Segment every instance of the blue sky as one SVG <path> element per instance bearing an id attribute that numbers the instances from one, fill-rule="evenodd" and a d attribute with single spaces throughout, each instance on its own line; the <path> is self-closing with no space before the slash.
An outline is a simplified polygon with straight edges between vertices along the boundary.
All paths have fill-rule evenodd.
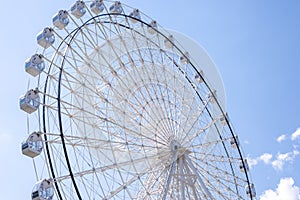
<path id="1" fill-rule="evenodd" d="M 179 31 L 191 37 L 203 46 L 216 64 L 224 81 L 227 97 L 227 110 L 236 132 L 239 136 L 245 156 L 251 161 L 251 175 L 256 187 L 258 199 L 265 200 L 282 200 L 282 195 L 292 200 L 299 200 L 300 178 L 299 174 L 300 160 L 300 120 L 299 116 L 300 82 L 299 78 L 300 70 L 300 1 L 292 0 L 287 2 L 266 0 L 267 1 L 207 1 L 191 0 L 187 3 L 177 0 L 153 1 L 141 1 L 127 0 L 122 2 L 137 8 L 151 17 L 164 27 Z M 0 112 L 0 183 L 1 199 L 30 199 L 30 192 L 35 181 L 33 166 L 31 160 L 21 155 L 20 144 L 26 134 L 26 115 L 18 109 L 18 98 L 27 88 L 28 76 L 24 71 L 24 61 L 37 49 L 36 34 L 43 28 L 51 24 L 51 19 L 54 13 L 61 9 L 68 9 L 73 2 L 69 0 L 64 1 L 28 0 L 19 2 L 3 1 L 1 11 L 0 52 L 1 58 L 0 89 L 2 94 Z"/>

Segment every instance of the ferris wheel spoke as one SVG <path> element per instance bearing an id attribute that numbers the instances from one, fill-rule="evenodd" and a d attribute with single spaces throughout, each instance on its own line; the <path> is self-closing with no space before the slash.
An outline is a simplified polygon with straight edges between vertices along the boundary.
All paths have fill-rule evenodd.
<path id="1" fill-rule="evenodd" d="M 102 34 L 104 36 L 104 40 L 109 40 L 111 38 L 110 27 L 107 27 L 111 25 L 111 22 L 106 20 L 106 19 L 101 20 L 103 21 L 97 21 L 95 22 L 97 26 L 97 29 L 95 30 L 99 30 Z M 101 23 L 101 26 L 98 24 Z"/>
<path id="2" fill-rule="evenodd" d="M 82 27 L 86 30 L 87 34 L 81 29 L 80 28 L 80 32 L 82 35 L 83 40 L 84 40 L 84 37 L 86 41 L 88 41 L 92 48 L 95 48 L 97 45 L 97 41 L 96 43 L 95 38 L 96 38 L 100 37 L 96 34 L 94 33 L 96 32 L 90 31 L 92 30 L 88 28 L 92 26 L 86 26 L 86 25 Z M 83 43 L 83 44 L 85 47 L 87 43 L 83 41 Z M 84 24 L 83 22 L 82 24 Z"/>
<path id="3" fill-rule="evenodd" d="M 162 104 L 163 106 L 162 108 L 164 109 L 163 111 L 167 112 L 166 108 L 165 105 L 165 99 L 164 101 L 163 97 L 159 97 L 158 92 L 160 92 L 156 90 L 160 90 L 161 92 L 160 86 L 155 87 L 153 84 L 149 84 L 149 88 L 147 87 L 145 87 L 145 90 L 148 94 L 151 101 L 152 99 L 153 103 L 156 101 L 157 101 L 157 104 L 155 108 L 157 108 L 157 110 L 152 112 L 154 112 L 155 113 L 154 117 L 159 119 L 168 119 L 167 113 L 166 114 L 162 113 L 161 107 Z M 169 134 L 171 127 L 170 121 L 169 123 L 168 120 L 166 122 L 162 124 L 162 128 L 161 129 L 163 134 L 167 136 Z M 151 90 L 152 92 L 150 92 Z M 152 94 L 153 93 L 153 96 Z"/>
<path id="4" fill-rule="evenodd" d="M 60 150 L 58 146 L 57 148 L 55 145 L 51 145 L 50 147 L 52 154 L 51 152 L 51 156 L 53 159 L 52 158 L 53 162 L 53 163 L 55 166 L 59 166 L 59 168 L 55 168 L 55 174 L 58 176 L 63 173 L 66 173 L 67 167 L 67 166 L 63 159 L 64 157 L 64 155 L 61 149 Z"/>
<path id="5" fill-rule="evenodd" d="M 218 188 L 214 187 L 214 185 L 222 185 L 221 188 L 226 188 L 227 192 L 229 191 L 232 194 L 236 193 L 238 195 L 237 191 L 233 190 L 229 185 L 230 184 L 234 185 L 237 184 L 237 180 L 240 179 L 233 174 L 228 173 L 228 170 L 224 169 L 219 169 L 221 168 L 216 167 L 216 164 L 212 165 L 213 162 L 205 162 L 206 167 L 204 167 L 195 163 L 198 169 L 202 169 L 200 170 L 202 171 L 212 178 L 210 178 L 206 177 L 205 179 L 206 181 L 210 180 L 209 183 L 209 187 L 211 187 L 211 190 L 214 191 L 218 191 Z M 226 199 L 229 199 L 229 197 L 225 198 L 225 196 L 224 191 L 219 191 L 219 193 L 221 192 L 223 197 Z M 226 177 L 221 176 L 222 174 L 226 174 Z M 243 187 L 243 185 L 238 185 L 238 187 Z M 240 180 L 243 182 L 243 179 Z M 213 170 L 218 170 L 216 171 L 215 171 Z M 210 173 L 213 172 L 214 172 L 214 173 Z"/>
<path id="6" fill-rule="evenodd" d="M 168 112 L 165 112 L 165 118 L 169 118 L 169 117 L 173 118 L 171 117 L 173 116 L 167 116 L 171 114 L 168 110 L 169 110 L 164 99 L 165 97 L 163 96 L 165 96 L 162 91 L 162 87 L 158 87 L 158 89 L 157 93 L 155 93 L 157 99 L 159 94 L 160 97 L 162 97 L 162 104 L 164 111 L 166 111 Z M 152 63 L 157 63 L 154 60 L 154 55 L 150 48 L 148 48 L 148 51 L 150 55 L 151 60 L 149 61 Z M 173 130 L 171 122 L 169 122 L 165 125 L 168 127 L 169 131 L 169 132 L 173 132 Z M 153 70 L 154 75 L 157 81 L 160 82 L 161 82 L 156 70 Z M 162 84 L 163 86 L 168 85 L 164 82 L 162 82 Z M 167 94 L 169 93 L 167 92 L 166 92 Z M 153 66 L 152 64 L 151 66 Z"/>
<path id="7" fill-rule="evenodd" d="M 157 143 L 161 143 L 155 139 L 143 134 L 144 133 L 141 133 L 135 130 L 131 129 L 127 127 L 124 127 L 121 125 L 116 124 L 112 123 L 112 124 L 116 125 L 121 128 L 122 128 L 130 133 L 140 137 L 144 137 L 144 138 L 154 142 Z M 123 139 L 116 134 L 118 133 L 112 134 L 114 133 L 109 132 L 109 134 L 121 139 Z"/>
<path id="8" fill-rule="evenodd" d="M 152 118 L 152 114 L 147 111 L 147 116 L 151 116 L 151 118 L 149 119 L 156 123 L 156 125 L 154 125 L 150 122 L 149 124 L 153 126 L 154 129 L 159 128 L 161 131 L 162 136 L 164 141 L 166 141 L 166 138 L 163 136 L 167 136 L 168 132 L 169 129 L 168 124 L 164 123 L 159 126 L 157 125 L 161 122 L 164 122 L 163 119 L 169 119 L 165 116 L 163 116 L 161 111 L 160 108 L 159 102 L 156 103 L 156 100 L 159 101 L 159 99 L 157 95 L 156 98 L 153 98 L 150 92 L 151 91 L 147 89 L 147 86 L 145 89 L 149 95 L 150 101 L 150 102 L 146 104 L 149 105 L 149 108 L 152 108 L 152 111 L 154 114 Z M 155 91 L 152 92 L 156 93 L 155 90 L 156 89 L 150 89 Z M 153 105 L 152 107 L 150 104 L 151 102 Z M 148 120 L 145 122 L 149 122 Z M 146 97 L 143 98 L 146 99 Z"/>
<path id="9" fill-rule="evenodd" d="M 148 127 L 154 130 L 155 131 L 151 131 L 153 135 L 158 131 L 162 133 L 165 133 L 165 128 L 163 124 L 159 126 L 158 125 L 161 119 L 158 115 L 161 115 L 159 114 L 160 112 L 158 108 L 157 110 L 157 102 L 156 104 L 153 100 L 149 100 L 149 102 L 146 98 L 145 101 L 142 106 L 139 102 L 137 106 L 135 103 L 131 103 L 129 104 L 133 110 L 133 113 L 131 113 L 140 117 L 137 119 L 142 126 L 150 126 Z M 152 108 L 151 112 L 150 113 L 148 108 Z M 159 139 L 164 140 L 162 137 Z M 159 135 L 158 135 L 159 137 L 161 136 Z M 151 113 L 156 113 L 154 114 Z"/>
<path id="10" fill-rule="evenodd" d="M 172 132 L 173 132 L 176 137 L 177 135 L 178 130 L 176 130 L 176 125 L 174 125 L 174 121 L 177 121 L 175 113 L 174 113 L 177 109 L 175 107 L 176 100 L 174 103 L 169 103 L 168 106 L 170 110 L 170 115 L 173 120 L 174 118 L 173 124 L 173 128 Z M 176 61 L 174 61 L 174 58 L 175 54 L 173 54 L 173 57 L 170 64 L 165 65 L 167 66 L 171 66 L 171 67 L 176 69 L 177 63 L 176 65 Z M 170 101 L 174 99 L 172 98 L 171 100 L 170 93 L 172 94 L 172 92 L 167 92 L 167 98 L 169 102 L 172 102 Z M 183 105 L 185 104 L 184 102 L 184 98 L 182 98 L 181 101 L 182 105 L 181 112 L 183 111 Z M 168 88 L 168 83 L 166 77 L 166 73 L 164 73 L 165 81 Z M 185 83 L 181 83 L 183 84 L 183 89 L 182 93 L 185 93 Z M 177 94 L 179 92 L 175 90 L 178 89 L 174 87 L 174 89 L 173 93 Z M 179 77 L 178 79 L 178 85 L 179 83 Z M 175 95 L 174 95 L 175 97 L 177 96 Z"/>
<path id="11" fill-rule="evenodd" d="M 110 196 L 106 197 L 107 200 L 109 199 L 113 199 L 116 195 L 117 194 L 123 190 L 125 190 L 133 183 L 138 180 L 139 180 L 140 176 L 142 176 L 145 174 L 136 174 L 136 175 L 132 177 L 132 178 L 122 185 L 113 191 L 110 192 Z"/>
<path id="12" fill-rule="evenodd" d="M 125 54 L 127 54 L 127 56 L 131 59 L 128 59 L 132 62 L 132 60 L 133 60 L 130 54 L 128 48 L 126 43 L 125 45 L 124 39 L 123 41 L 122 37 L 120 37 L 121 43 L 122 43 L 124 48 L 125 48 L 126 52 Z M 134 39 L 135 43 L 136 45 L 136 39 Z M 135 80 L 131 77 L 131 78 L 133 81 Z M 122 61 L 118 61 L 121 62 L 122 64 Z M 145 71 L 148 72 L 148 70 Z M 134 63 L 132 63 L 130 63 L 132 64 Z M 126 68 L 125 69 L 126 71 Z M 147 90 L 147 87 L 146 88 Z"/>
<path id="13" fill-rule="evenodd" d="M 159 86 L 159 91 L 162 98 L 162 102 L 163 108 L 164 109 L 166 113 L 166 117 L 169 119 L 174 119 L 172 115 L 172 112 L 170 112 L 170 107 L 169 109 L 168 104 L 165 99 L 166 98 L 165 95 L 164 95 L 162 90 L 164 90 L 160 87 Z M 174 130 L 174 128 L 171 121 L 173 120 L 167 120 L 170 122 L 168 123 L 169 129 L 169 133 L 167 133 L 167 137 L 171 138 L 170 137 L 171 133 L 172 133 L 176 132 Z M 168 92 L 166 89 L 165 94 L 168 94 Z"/>
<path id="14" fill-rule="evenodd" d="M 138 50 L 138 52 L 140 56 L 142 59 L 141 60 L 144 60 L 144 57 L 142 56 L 140 50 Z M 135 38 L 134 37 L 135 45 L 137 43 Z M 150 54 L 152 55 L 151 52 L 150 50 Z M 125 43 L 124 46 L 126 46 Z M 150 59 L 153 60 L 153 59 L 154 58 Z M 154 56 L 150 56 L 152 57 Z M 131 58 L 130 60 L 132 60 Z M 152 62 L 153 64 L 153 61 Z M 155 72 L 155 71 L 154 70 L 154 72 Z M 157 78 L 157 80 L 158 80 L 158 79 Z M 142 57 L 143 57 L 143 58 L 142 58 Z"/>
<path id="15" fill-rule="evenodd" d="M 208 161 L 213 162 L 228 163 L 228 161 L 230 161 L 229 163 L 235 161 L 237 162 L 240 161 L 240 158 L 236 157 L 237 158 L 233 157 L 227 157 L 227 156 L 222 154 L 218 155 L 219 154 L 213 154 L 205 152 L 194 152 L 199 155 L 204 159 Z M 196 157 L 195 158 L 196 160 Z"/>
<path id="16" fill-rule="evenodd" d="M 181 97 L 182 100 L 180 101 L 184 102 L 186 100 L 183 100 L 187 97 L 183 96 L 183 94 L 184 94 L 187 87 L 185 86 L 187 85 L 184 85 L 183 89 L 184 91 L 180 94 L 182 94 L 182 99 Z M 184 123 L 183 127 L 187 126 L 186 125 L 186 124 L 189 120 L 189 117 L 192 115 L 186 115 L 188 116 L 185 121 L 185 125 Z M 173 64 L 178 68 L 180 68 L 173 60 L 172 63 Z M 172 60 L 175 58 L 167 57 L 171 60 L 172 58 Z M 190 111 L 192 111 L 192 109 L 190 106 Z"/>
<path id="17" fill-rule="evenodd" d="M 83 164 L 78 162 L 80 162 L 79 159 L 79 158 L 83 158 L 83 160 L 87 159 L 83 156 L 81 156 L 81 155 L 78 151 L 77 153 L 75 148 L 73 148 L 75 160 L 74 165 L 73 168 L 73 169 L 76 168 L 76 167 L 74 167 L 75 166 L 77 166 L 77 168 L 79 168 L 80 170 L 80 167 L 79 166 Z M 88 192 L 92 190 L 91 189 L 87 181 L 84 181 L 85 178 L 81 176 L 80 175 L 77 179 L 77 180 L 79 179 L 79 182 L 80 182 L 85 183 L 87 184 L 83 184 L 83 187 L 86 192 L 87 195 L 90 200 L 90 192 Z M 78 184 L 81 184 L 79 183 L 78 183 L 78 180 L 77 183 Z"/>
<path id="18" fill-rule="evenodd" d="M 209 187 L 210 191 L 214 191 L 214 193 L 216 193 L 222 196 L 223 199 L 227 199 L 229 200 L 231 199 L 230 195 L 238 196 L 238 194 L 234 194 L 237 192 L 235 191 L 228 186 L 233 183 L 229 181 L 231 180 L 226 179 L 223 177 L 217 175 L 207 174 L 211 176 L 211 178 L 205 178 L 205 180 L 208 184 L 206 185 Z M 202 168 L 202 169 L 205 173 L 206 170 Z M 215 187 L 218 186 L 220 187 Z M 209 180 L 211 181 L 208 181 Z"/>
<path id="19" fill-rule="evenodd" d="M 124 26 L 128 28 L 128 29 L 132 29 L 130 27 L 130 23 L 129 25 L 128 20 L 126 15 L 125 13 L 123 18 L 123 16 L 121 17 L 115 17 L 116 20 L 113 20 L 111 14 L 110 17 L 110 22 L 111 20 L 113 25 L 114 23 L 114 27 L 115 29 L 117 34 L 121 35 L 122 33 L 123 28 Z"/>
<path id="20" fill-rule="evenodd" d="M 94 38 L 96 46 L 99 46 L 100 45 L 100 41 L 104 40 L 105 38 L 105 37 L 101 31 L 99 31 L 98 26 L 97 28 L 98 23 L 95 18 L 93 18 L 93 22 L 91 22 L 91 26 L 94 27 L 90 29 L 91 34 L 96 36 Z M 90 27 L 85 27 L 88 28 Z"/>
<path id="21" fill-rule="evenodd" d="M 124 145 L 124 142 L 121 141 L 107 140 L 96 138 L 83 137 L 74 135 L 64 135 L 66 145 L 74 146 L 78 147 L 82 147 L 93 148 L 97 149 L 101 147 L 104 148 L 110 148 L 105 146 L 109 145 L 111 143 L 115 145 Z M 59 139 L 61 139 L 61 134 L 49 133 L 45 133 L 46 135 L 53 136 L 50 140 L 45 141 L 52 144 L 60 144 L 63 142 Z"/>
<path id="22" fill-rule="evenodd" d="M 73 173 L 73 176 L 76 177 L 85 176 L 90 174 L 99 173 L 104 173 L 109 170 L 113 170 L 123 166 L 132 165 L 139 163 L 144 162 L 144 158 L 138 158 L 134 160 L 130 160 L 118 163 L 118 164 L 113 163 L 113 164 L 108 165 L 100 167 L 94 168 L 87 170 L 82 171 Z M 62 181 L 70 178 L 70 175 L 64 175 L 66 176 L 61 176 L 56 178 L 57 181 Z M 152 156 L 148 157 L 149 160 L 149 158 L 153 159 L 157 158 L 157 155 Z M 141 174 L 145 173 L 147 172 L 143 172 Z"/>
<path id="23" fill-rule="evenodd" d="M 167 105 L 164 95 L 162 92 L 162 90 L 165 90 L 166 93 L 168 93 L 167 86 L 165 83 L 162 83 L 163 86 L 162 87 L 158 87 L 158 91 L 155 94 L 157 99 L 161 99 L 161 101 L 162 107 L 165 113 L 165 115 L 163 114 L 161 114 L 162 118 L 170 119 L 166 121 L 165 128 L 167 132 L 165 134 L 169 136 L 170 136 L 170 133 L 174 133 L 174 129 L 171 121 L 174 119 L 170 114 L 170 109 Z M 159 79 L 157 74 L 155 72 L 157 80 Z M 160 98 L 158 97 L 160 94 Z"/>
<path id="24" fill-rule="evenodd" d="M 198 114 L 199 110 L 198 112 L 197 108 L 194 108 L 190 105 L 184 103 L 186 102 L 179 103 L 180 102 L 175 96 L 175 103 L 172 104 L 176 121 L 176 135 L 182 139 L 182 141 L 184 141 L 186 136 L 179 135 L 179 134 L 181 131 L 185 132 L 188 127 L 189 129 L 190 124 L 188 123 L 192 120 L 194 120 L 196 114 Z M 179 111 L 177 112 L 175 111 L 179 109 Z M 195 100 L 194 98 L 193 101 Z M 201 114 L 200 112 L 199 114 Z"/>
<path id="25" fill-rule="evenodd" d="M 87 26 L 83 26 L 83 29 L 82 30 L 80 25 L 76 23 L 76 22 L 71 15 L 70 18 L 73 22 L 76 28 L 74 29 L 76 30 L 75 33 L 71 32 L 69 32 L 66 28 L 65 31 L 67 32 L 68 38 L 72 38 L 73 39 L 72 41 L 77 45 L 75 46 L 79 47 L 83 46 L 85 50 L 84 52 L 87 52 L 86 49 L 87 46 L 89 46 L 89 48 L 93 48 L 96 44 L 96 43 L 93 36 L 92 38 L 91 35 L 90 31 Z M 73 34 L 81 35 L 82 36 L 80 40 L 77 40 L 76 37 L 74 38 L 71 37 Z M 68 44 L 65 40 L 67 39 L 62 38 L 60 35 L 55 32 L 57 37 L 61 39 L 60 40 L 67 43 Z M 89 35 L 87 36 L 83 30 L 84 29 L 86 30 Z M 78 44 L 82 43 L 81 44 L 81 45 Z M 89 42 L 86 42 L 87 41 Z"/>
<path id="26" fill-rule="evenodd" d="M 167 175 L 169 170 L 170 170 L 170 166 L 165 166 L 162 168 L 158 168 L 158 170 L 153 170 L 149 171 L 145 180 L 142 184 L 144 188 L 144 190 L 139 191 L 142 193 L 140 198 L 142 199 L 146 199 L 147 196 L 151 198 L 151 193 L 158 197 L 156 198 L 161 198 L 162 193 L 157 189 L 163 187 L 164 181 L 160 180 L 160 177 L 164 177 L 163 180 L 165 180 L 165 176 Z"/>
<path id="27" fill-rule="evenodd" d="M 217 180 L 217 179 L 221 180 L 224 180 L 224 182 L 228 182 L 232 184 L 237 184 L 239 188 L 240 187 L 244 187 L 245 181 L 244 179 L 232 173 L 229 173 L 226 169 L 214 166 L 211 162 L 205 162 L 206 167 L 211 169 L 213 170 L 211 171 L 216 170 L 215 176 L 210 173 L 207 173 L 212 176 Z M 227 176 L 231 176 L 231 181 L 227 179 L 222 178 L 220 174 L 227 174 Z M 202 170 L 207 171 L 207 169 L 206 169 L 201 166 L 198 166 L 202 168 Z"/>
<path id="28" fill-rule="evenodd" d="M 155 78 L 157 82 L 158 82 L 163 86 L 154 86 L 154 84 L 150 84 L 150 86 L 153 86 L 150 88 L 146 87 L 145 88 L 148 94 L 150 94 L 149 90 L 152 88 L 152 89 L 154 92 L 155 97 L 157 100 L 161 98 L 162 103 L 164 111 L 168 111 L 169 110 L 166 105 L 165 94 L 168 94 L 169 94 L 168 90 L 165 91 L 165 93 L 164 95 L 162 91 L 162 90 L 167 88 L 167 85 L 167 84 L 164 80 L 160 80 L 160 79 L 155 69 L 153 71 L 154 77 L 153 77 L 149 74 L 148 70 L 145 70 L 147 75 L 147 78 L 148 76 L 150 81 L 151 79 L 151 78 Z M 165 124 L 165 128 L 171 132 L 172 130 L 172 126 L 171 122 L 169 122 Z M 149 50 L 151 57 L 151 63 L 156 63 L 153 60 L 154 55 L 150 52 L 153 52 Z M 160 114 L 161 117 L 162 115 L 162 118 L 169 118 L 168 114 L 171 114 L 168 112 L 165 113 L 167 114 L 163 115 Z M 155 66 L 152 64 L 149 65 L 153 67 Z M 151 96 L 150 96 L 151 98 L 153 97 Z M 162 88 L 165 87 L 166 87 L 166 88 Z M 171 117 L 172 119 L 172 116 Z"/>
<path id="29" fill-rule="evenodd" d="M 227 138 L 222 137 L 224 138 L 220 139 L 217 139 L 213 141 L 206 141 L 202 143 L 202 142 L 195 144 L 190 145 L 189 148 L 191 149 L 195 149 L 203 147 L 215 146 L 216 145 L 219 143 L 222 143 L 230 141 L 232 138 L 233 137 Z"/>
<path id="30" fill-rule="evenodd" d="M 213 124 L 214 126 L 215 121 L 213 120 L 208 123 L 205 127 L 201 127 L 199 132 L 196 132 L 198 133 L 193 136 L 195 137 L 187 138 L 190 136 L 190 132 L 192 131 L 195 126 L 196 123 L 199 122 L 200 117 L 203 117 L 204 113 L 207 108 L 208 104 L 209 106 L 208 102 L 206 102 L 203 107 L 200 111 L 201 112 L 197 115 L 196 119 L 194 119 L 191 125 L 188 130 L 185 130 L 185 134 L 182 140 L 183 141 L 187 141 L 184 143 L 188 143 L 191 142 L 194 138 L 198 136 L 198 134 L 204 132 L 204 131 L 209 129 Z M 185 126 L 187 126 L 188 118 L 187 118 L 185 122 Z M 185 140 L 189 139 L 188 140 L 188 141 Z"/>
<path id="31" fill-rule="evenodd" d="M 64 138 L 66 138 L 66 142 L 67 146 L 68 144 L 72 146 L 76 145 L 77 146 L 85 146 L 90 148 L 94 148 L 96 149 L 101 147 L 103 148 L 106 147 L 102 145 L 107 145 L 111 143 L 115 145 L 125 145 L 127 141 L 128 142 L 131 144 L 133 144 L 139 148 L 144 147 L 148 148 L 151 147 L 151 148 L 153 147 L 145 144 L 134 144 L 134 141 L 128 140 L 129 139 L 123 140 L 123 138 L 119 136 L 118 137 L 118 133 L 111 133 L 111 132 L 108 134 L 112 135 L 118 139 L 120 139 L 120 141 L 116 141 L 109 139 L 90 138 L 85 136 L 84 137 L 78 136 L 68 135 L 64 135 Z M 61 143 L 61 141 L 54 141 L 56 140 L 48 142 L 53 143 L 58 142 L 56 143 Z M 103 131 L 105 131 L 104 127 L 103 130 L 99 129 L 97 130 L 105 132 Z M 143 137 L 143 135 L 140 135 L 140 137 Z M 51 134 L 49 135 L 53 135 L 55 134 Z M 60 135 L 56 135 L 59 136 L 60 138 Z M 88 143 L 88 144 L 85 143 L 89 142 Z"/>
<path id="32" fill-rule="evenodd" d="M 202 127 L 193 134 L 186 134 L 183 141 L 184 141 L 183 145 L 189 144 L 189 148 L 192 149 L 195 145 L 190 145 L 196 143 L 195 139 L 196 140 L 199 140 L 199 136 L 201 133 L 202 137 L 202 138 L 209 137 L 209 131 L 213 129 L 211 128 L 215 125 L 216 121 L 214 120 L 215 121 L 208 122 L 208 123 L 206 126 Z M 204 143 L 207 145 L 202 145 L 202 147 L 206 146 L 210 146 L 207 144 L 211 144 L 210 145 L 218 142 L 220 141 L 218 140 L 211 143 L 209 142 Z M 191 129 L 187 132 L 191 132 L 193 130 Z M 222 143 L 223 141 L 224 140 L 220 140 Z M 198 147 L 199 145 L 199 144 L 197 145 Z M 188 137 L 190 138 L 187 138 Z"/>
<path id="33" fill-rule="evenodd" d="M 131 107 L 132 108 L 134 109 L 136 113 L 140 113 L 139 109 L 143 110 L 143 112 L 147 111 L 146 112 L 145 114 L 150 117 L 150 120 L 154 121 L 156 120 L 152 117 L 159 118 L 157 114 L 157 113 L 161 113 L 160 110 L 156 110 L 159 112 L 154 112 L 153 110 L 154 115 L 152 116 L 146 108 L 145 110 L 145 106 L 149 106 L 151 102 L 153 105 L 157 105 L 152 97 L 151 93 L 147 88 L 147 86 L 146 85 L 144 92 L 142 89 L 138 89 L 136 94 L 132 94 L 133 100 L 129 102 L 128 102 Z M 140 95 L 145 102 L 144 105 L 139 99 Z M 151 125 L 152 123 L 146 119 L 146 122 L 150 122 L 149 124 Z M 145 97 L 148 95 L 149 95 L 149 98 Z M 136 102 L 137 104 L 133 103 Z M 161 130 L 164 131 L 164 129 Z M 135 108 L 137 107 L 138 109 Z M 133 101 L 135 102 L 132 102 Z"/>

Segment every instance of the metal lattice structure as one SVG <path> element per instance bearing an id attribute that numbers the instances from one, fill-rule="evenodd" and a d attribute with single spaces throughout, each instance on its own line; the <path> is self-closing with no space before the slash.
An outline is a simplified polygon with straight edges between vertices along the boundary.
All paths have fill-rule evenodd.
<path id="1" fill-rule="evenodd" d="M 20 100 L 20 107 L 28 113 L 28 128 L 29 138 L 22 144 L 23 154 L 32 157 L 34 161 L 38 183 L 32 193 L 32 199 L 212 199 L 255 199 L 255 191 L 249 175 L 247 160 L 243 158 L 238 138 L 234 133 L 225 110 L 225 96 L 222 82 L 214 64 L 202 48 L 186 36 L 177 32 L 164 29 L 153 20 L 137 10 L 117 2 L 103 1 L 99 0 L 90 2 L 76 1 L 69 10 L 61 10 L 53 18 L 53 26 L 45 28 L 37 37 L 37 41 L 41 48 L 40 53 L 32 55 L 25 63 L 26 71 L 33 76 L 31 83 L 35 89 L 29 90 Z"/>

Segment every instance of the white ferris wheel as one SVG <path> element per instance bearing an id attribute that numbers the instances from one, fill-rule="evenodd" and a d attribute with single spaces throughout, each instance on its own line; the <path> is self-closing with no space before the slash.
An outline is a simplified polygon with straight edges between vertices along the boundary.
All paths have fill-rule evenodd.
<path id="1" fill-rule="evenodd" d="M 141 12 L 119 2 L 95 0 L 93 1 L 76 1 L 69 10 L 61 10 L 52 17 L 53 26 L 44 28 L 36 37 L 41 50 L 29 57 L 25 62 L 25 71 L 31 75 L 30 88 L 20 99 L 20 108 L 28 114 L 28 136 L 22 144 L 22 154 L 32 157 L 37 181 L 31 193 L 32 200 L 63 199 L 67 200 L 78 199 L 200 199 L 217 200 L 255 199 L 255 191 L 250 179 L 248 163 L 243 157 L 238 138 L 233 130 L 226 113 L 224 88 L 216 67 L 203 49 L 191 39 L 180 33 L 162 28 L 156 22 Z"/>

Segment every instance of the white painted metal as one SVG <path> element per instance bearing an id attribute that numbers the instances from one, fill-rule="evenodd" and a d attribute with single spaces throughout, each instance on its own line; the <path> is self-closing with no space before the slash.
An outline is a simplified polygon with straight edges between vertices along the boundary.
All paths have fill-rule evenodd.
<path id="1" fill-rule="evenodd" d="M 123 10 L 122 7 L 121 3 L 118 1 L 117 1 L 113 3 L 114 4 L 110 6 L 109 11 L 114 14 L 121 14 Z"/>
<path id="2" fill-rule="evenodd" d="M 103 0 L 95 0 L 90 4 L 90 8 L 93 13 L 97 15 L 103 12 L 105 8 L 105 6 L 103 2 Z"/>
<path id="3" fill-rule="evenodd" d="M 41 54 L 35 54 L 29 58 L 25 61 L 25 71 L 34 77 L 38 75 L 43 71 L 45 67 L 45 63 Z"/>
<path id="4" fill-rule="evenodd" d="M 31 199 L 34 200 L 52 200 L 54 195 L 53 179 L 45 179 L 36 183 L 32 191 L 31 195 Z"/>
<path id="5" fill-rule="evenodd" d="M 38 32 L 37 39 L 37 43 L 41 46 L 46 49 L 47 48 L 54 44 L 55 39 L 54 35 L 53 31 L 54 32 L 52 28 L 47 28 L 49 27 L 45 28 L 39 33 Z"/>
<path id="6" fill-rule="evenodd" d="M 71 14 L 77 18 L 79 19 L 80 18 L 86 13 L 86 9 L 84 1 L 81 1 L 79 0 L 77 1 L 72 5 L 71 10 Z"/>
<path id="7" fill-rule="evenodd" d="M 128 15 L 133 18 L 130 18 L 131 22 L 133 23 L 137 23 L 139 19 L 140 20 L 141 20 L 141 16 L 139 10 L 138 9 L 135 9 Z"/>
<path id="8" fill-rule="evenodd" d="M 40 100 L 37 89 L 30 89 L 25 95 L 21 96 L 19 100 L 19 104 L 21 109 L 29 114 L 30 114 L 37 110 L 40 104 Z"/>
<path id="9" fill-rule="evenodd" d="M 53 16 L 52 21 L 54 26 L 61 30 L 67 26 L 69 22 L 68 13 L 66 10 L 60 10 L 57 14 Z"/>
<path id="10" fill-rule="evenodd" d="M 32 132 L 34 133 L 30 134 L 26 140 L 26 141 L 23 142 L 21 148 L 22 148 L 22 152 L 23 154 L 32 158 L 36 157 L 37 156 L 42 152 L 43 148 L 43 143 L 41 133 L 37 132 Z"/>
<path id="11" fill-rule="evenodd" d="M 150 22 L 148 29 L 148 31 L 152 36 L 155 32 L 156 34 L 156 31 L 158 27 L 157 23 L 154 19 L 152 22 L 151 20 L 151 24 Z"/>

